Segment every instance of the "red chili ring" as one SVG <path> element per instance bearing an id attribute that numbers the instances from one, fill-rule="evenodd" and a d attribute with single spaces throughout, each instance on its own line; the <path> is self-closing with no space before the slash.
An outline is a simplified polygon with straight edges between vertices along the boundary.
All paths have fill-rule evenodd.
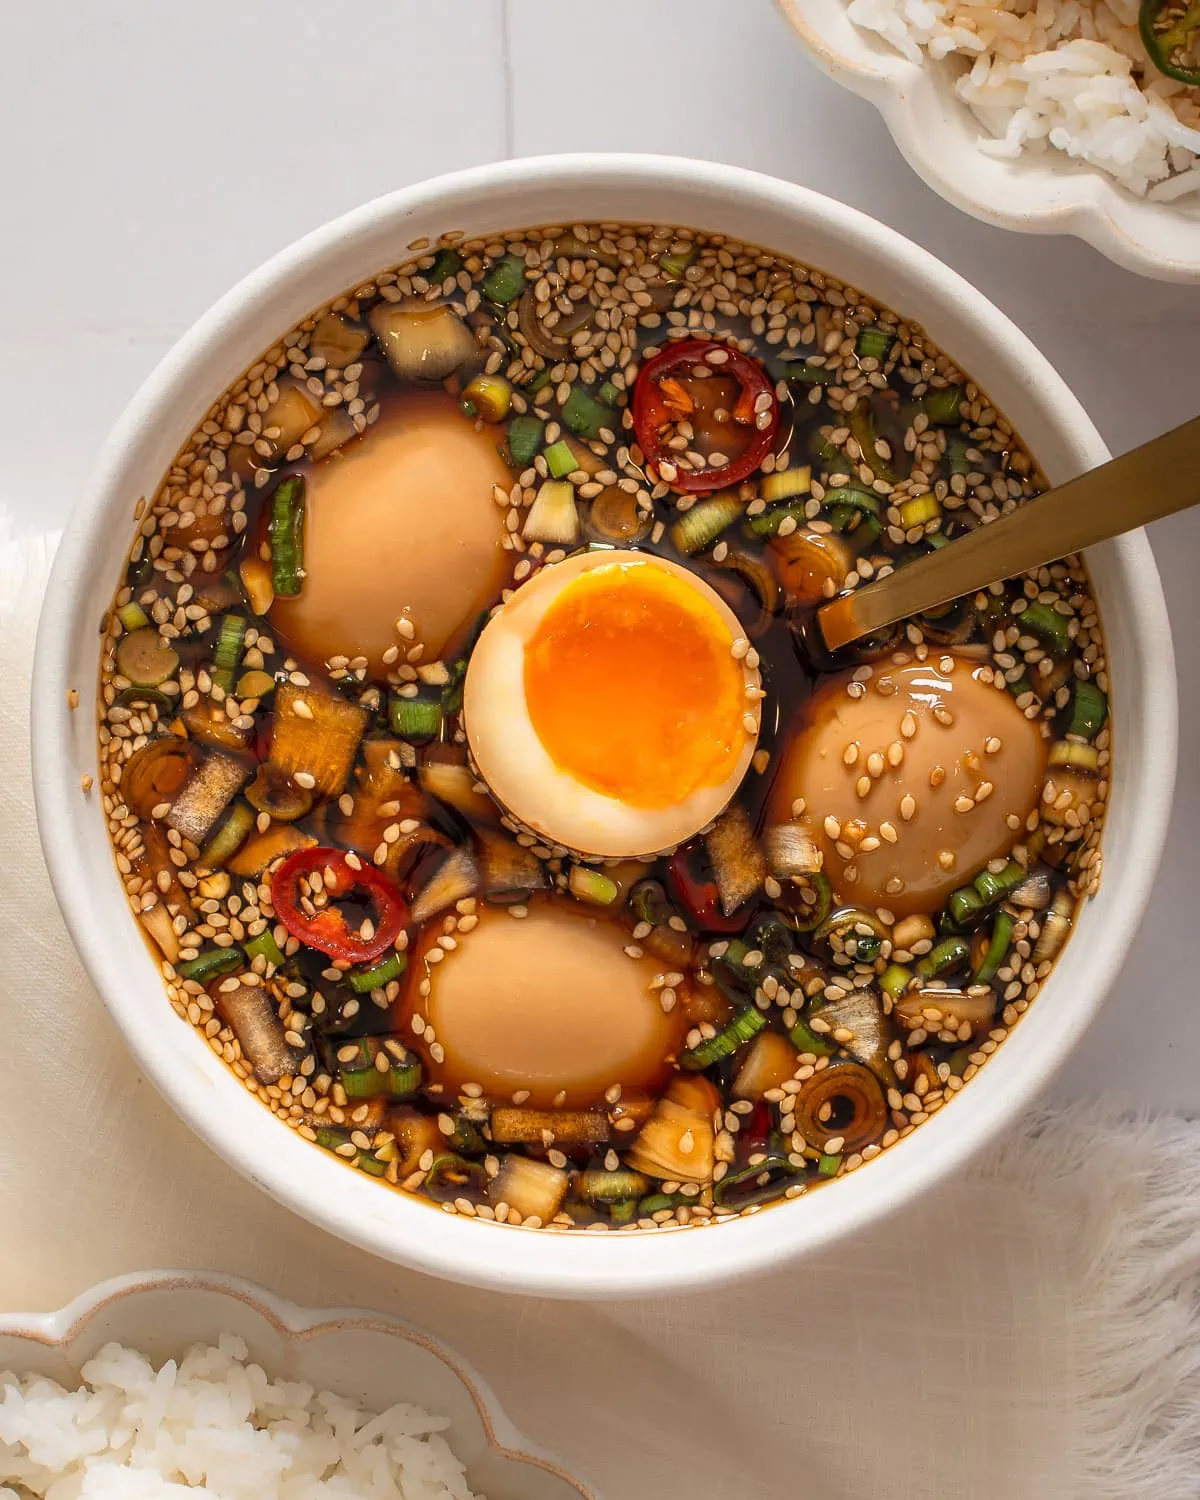
<path id="1" fill-rule="evenodd" d="M 675 478 L 664 480 L 676 490 L 688 493 L 702 493 L 730 486 L 753 474 L 773 447 L 780 420 L 779 406 L 771 379 L 756 361 L 732 347 L 714 340 L 688 339 L 671 345 L 644 365 L 635 381 L 631 404 L 635 435 L 646 461 L 662 479 L 661 466 L 666 461 L 674 470 Z M 702 363 L 714 374 L 729 373 L 737 379 L 742 391 L 732 417 L 739 426 L 752 428 L 753 436 L 742 454 L 717 469 L 691 470 L 680 467 L 674 454 L 663 446 L 660 435 L 670 420 L 670 405 L 658 382 L 671 373 L 683 374 Z M 769 395 L 768 422 L 759 427 L 755 405 L 762 394 Z M 719 350 L 725 357 L 714 363 L 708 356 Z"/>
<path id="2" fill-rule="evenodd" d="M 370 865 L 351 866 L 345 851 L 319 846 L 296 851 L 282 862 L 271 879 L 272 899 L 278 919 L 291 935 L 307 946 L 351 964 L 373 961 L 389 950 L 409 920 L 409 911 L 399 891 L 384 874 Z M 310 915 L 301 909 L 300 881 L 317 871 L 322 875 L 325 893 L 335 900 L 358 894 L 371 906 L 374 932 L 368 939 L 349 927 L 342 912 L 331 904 Z"/>

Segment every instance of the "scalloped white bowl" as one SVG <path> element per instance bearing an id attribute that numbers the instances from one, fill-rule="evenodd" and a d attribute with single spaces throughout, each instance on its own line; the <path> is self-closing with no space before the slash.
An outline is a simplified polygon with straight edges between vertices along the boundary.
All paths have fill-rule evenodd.
<path id="1" fill-rule="evenodd" d="M 934 257 L 874 220 L 805 189 L 737 168 L 677 158 L 599 154 L 509 161 L 440 178 L 376 200 L 305 237 L 256 271 L 199 319 L 144 384 L 114 430 L 64 533 L 44 600 L 32 680 L 33 778 L 42 846 L 66 923 L 105 1003 L 143 1070 L 193 1129 L 234 1167 L 293 1211 L 373 1253 L 437 1276 L 507 1292 L 579 1298 L 663 1295 L 729 1281 L 815 1251 L 880 1219 L 957 1168 L 1021 1113 L 1065 1059 L 1096 1013 L 1121 963 L 1149 895 L 1168 821 L 1176 748 L 1176 696 L 1169 623 L 1149 544 L 1140 532 L 1097 547 L 1087 556 L 1106 628 L 1114 701 L 1115 766 L 1105 840 L 1107 875 L 1043 993 L 965 1095 L 859 1171 L 811 1195 L 717 1226 L 654 1232 L 566 1234 L 507 1226 L 445 1213 L 359 1173 L 283 1126 L 168 1006 L 157 967 L 129 911 L 97 796 L 81 797 L 80 775 L 96 775 L 97 622 L 108 607 L 131 541 L 135 498 L 154 492 L 164 471 L 212 400 L 280 334 L 326 300 L 403 257 L 408 242 L 456 227 L 469 235 L 531 225 L 597 219 L 696 226 L 747 240 L 828 270 L 915 321 L 985 388 L 1021 434 L 1052 483 L 1104 461 L 1108 451 L 1074 395 L 1032 343 L 978 291 Z M 78 712 L 66 706 L 69 687 L 80 693 Z"/>
<path id="2" fill-rule="evenodd" d="M 142 1272 L 103 1282 L 54 1313 L 0 1315 L 0 1371 L 43 1375 L 71 1389 L 78 1384 L 79 1368 L 110 1340 L 139 1350 L 156 1363 L 181 1357 L 192 1344 L 213 1342 L 227 1332 L 245 1340 L 251 1358 L 273 1377 L 302 1381 L 334 1392 L 378 1412 L 397 1402 L 411 1402 L 450 1419 L 447 1441 L 465 1467 L 470 1487 L 494 1500 L 599 1500 L 594 1491 L 569 1475 L 553 1457 L 527 1443 L 509 1421 L 488 1386 L 455 1352 L 403 1321 L 379 1312 L 351 1309 L 306 1310 L 243 1280 L 206 1273 Z"/>
<path id="3" fill-rule="evenodd" d="M 977 144 L 984 129 L 953 89 L 959 62 L 954 58 L 916 63 L 895 52 L 881 38 L 849 22 L 845 0 L 778 0 L 781 9 L 817 64 L 837 82 L 876 106 L 901 152 L 924 181 L 944 199 L 985 222 L 1021 232 L 1076 235 L 1116 263 L 1136 273 L 1161 280 L 1200 282 L 1200 208 L 1146 201 L 1127 192 L 1101 170 L 1057 152 L 1028 153 L 1011 162 L 987 155 Z"/>

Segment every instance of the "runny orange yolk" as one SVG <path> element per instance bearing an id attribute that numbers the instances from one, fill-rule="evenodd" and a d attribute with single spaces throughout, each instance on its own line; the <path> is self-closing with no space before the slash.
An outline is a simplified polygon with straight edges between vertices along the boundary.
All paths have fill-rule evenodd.
<path id="1" fill-rule="evenodd" d="M 726 622 L 684 581 L 649 565 L 624 563 L 590 570 L 565 587 L 549 606 L 524 649 L 524 691 L 530 722 L 547 753 L 561 770 L 593 789 L 634 807 L 657 808 L 673 805 L 700 789 L 719 783 L 731 772 L 744 740 L 741 671 L 731 654 L 732 638 Z"/>

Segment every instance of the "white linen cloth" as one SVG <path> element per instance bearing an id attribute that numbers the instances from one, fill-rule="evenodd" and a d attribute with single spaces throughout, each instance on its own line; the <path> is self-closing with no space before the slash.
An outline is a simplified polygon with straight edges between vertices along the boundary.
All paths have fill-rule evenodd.
<path id="1" fill-rule="evenodd" d="M 28 772 L 27 699 L 33 635 L 52 539 L 0 547 L 0 1298 L 3 1310 L 49 1310 L 104 1277 L 142 1268 L 210 1269 L 244 1275 L 306 1305 L 371 1305 L 402 1314 L 456 1345 L 489 1378 L 518 1427 L 575 1466 L 610 1500 L 746 1500 L 765 1495 L 814 1500 L 1195 1500 L 1200 1484 L 1200 1127 L 1181 1120 L 1128 1120 L 1115 1105 L 1038 1116 L 971 1170 L 853 1242 L 767 1278 L 685 1299 L 577 1306 L 500 1297 L 433 1281 L 376 1260 L 311 1227 L 252 1188 L 191 1135 L 135 1067 L 66 937 L 40 856 Z M 179 1024 L 164 1003 L 163 1025 Z"/>

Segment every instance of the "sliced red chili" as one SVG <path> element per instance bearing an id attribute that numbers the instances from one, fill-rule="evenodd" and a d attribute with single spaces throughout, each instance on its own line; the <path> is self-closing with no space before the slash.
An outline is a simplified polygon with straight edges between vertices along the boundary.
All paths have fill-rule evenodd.
<path id="1" fill-rule="evenodd" d="M 779 425 L 779 407 L 771 379 L 756 361 L 731 346 L 711 340 L 691 339 L 675 343 L 648 361 L 637 376 L 631 400 L 635 435 L 648 465 L 674 489 L 689 493 L 701 493 L 733 485 L 753 473 L 772 449 Z M 707 411 L 703 414 L 743 444 L 742 450 L 719 465 L 693 468 L 668 443 L 678 422 L 693 419 L 704 406 L 701 384 L 724 376 L 736 382 L 738 394 L 727 412 Z M 690 374 L 702 365 L 708 374 L 702 379 Z"/>
<path id="2" fill-rule="evenodd" d="M 718 885 L 707 865 L 707 858 L 699 840 L 678 848 L 668 863 L 667 874 L 675 895 L 701 932 L 737 933 L 747 925 L 750 914 L 749 906 L 740 909 L 731 916 L 726 916 L 722 909 Z"/>
<path id="3" fill-rule="evenodd" d="M 272 898 L 277 916 L 289 933 L 302 943 L 337 960 L 355 964 L 373 961 L 389 950 L 409 920 L 409 911 L 399 891 L 383 873 L 368 864 L 355 868 L 344 851 L 321 846 L 299 850 L 283 861 L 272 878 Z M 371 936 L 349 925 L 342 911 L 333 903 L 348 899 L 361 901 L 370 908 Z M 312 876 L 319 875 L 320 892 L 313 901 Z"/>

